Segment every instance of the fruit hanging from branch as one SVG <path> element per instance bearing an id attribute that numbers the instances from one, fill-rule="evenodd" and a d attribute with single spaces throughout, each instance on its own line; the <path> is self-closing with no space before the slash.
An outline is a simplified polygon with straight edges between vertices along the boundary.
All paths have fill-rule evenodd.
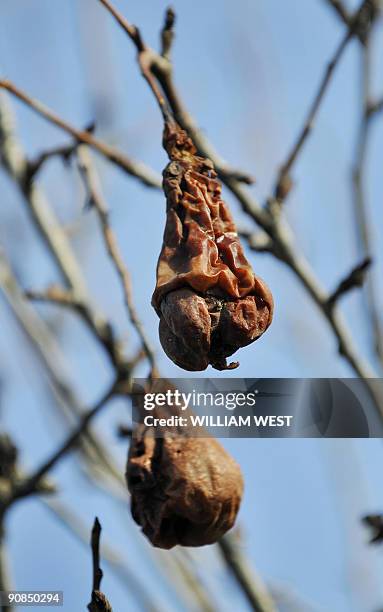
<path id="1" fill-rule="evenodd" d="M 221 198 L 221 186 L 211 160 L 198 156 L 190 137 L 173 121 L 165 121 L 163 143 L 170 160 L 163 173 L 163 187 L 167 201 L 167 216 L 162 248 L 157 265 L 157 281 L 152 303 L 160 319 L 159 330 L 161 344 L 169 358 L 182 369 L 193 371 L 205 370 L 209 364 L 219 370 L 233 369 L 239 365 L 235 362 L 228 365 L 226 359 L 240 348 L 251 343 L 260 337 L 271 323 L 273 312 L 273 299 L 268 287 L 253 271 L 244 254 L 233 219 L 227 205 Z"/>

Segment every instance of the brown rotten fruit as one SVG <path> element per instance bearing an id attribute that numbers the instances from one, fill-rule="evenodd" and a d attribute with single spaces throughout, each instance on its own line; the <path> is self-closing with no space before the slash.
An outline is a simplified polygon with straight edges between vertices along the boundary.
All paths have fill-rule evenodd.
<path id="1" fill-rule="evenodd" d="M 243 252 L 234 222 L 227 205 L 221 198 L 221 186 L 211 160 L 196 155 L 196 150 L 188 135 L 174 123 L 167 122 L 165 126 L 163 144 L 171 160 L 163 172 L 163 186 L 167 201 L 167 216 L 162 248 L 157 267 L 157 283 L 152 299 L 152 303 L 160 319 L 159 330 L 161 344 L 171 360 L 186 370 L 198 371 L 206 369 L 209 364 L 219 370 L 237 367 L 237 363 L 227 364 L 226 358 L 231 355 L 239 348 L 247 345 L 259 338 L 271 323 L 273 310 L 273 299 L 268 287 L 253 271 Z"/>
<path id="2" fill-rule="evenodd" d="M 141 425 L 135 430 L 129 451 L 126 475 L 128 488 L 131 494 L 131 509 L 133 518 L 141 527 L 143 532 L 154 546 L 169 549 L 178 544 L 186 546 L 200 546 L 214 543 L 233 526 L 238 512 L 243 490 L 242 476 L 239 466 L 215 439 L 180 433 L 168 429 L 162 432 L 162 437 L 155 437 L 153 429 Z"/>

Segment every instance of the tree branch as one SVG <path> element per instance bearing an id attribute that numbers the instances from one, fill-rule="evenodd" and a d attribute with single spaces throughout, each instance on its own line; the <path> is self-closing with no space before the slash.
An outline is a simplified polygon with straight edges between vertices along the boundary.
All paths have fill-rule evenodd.
<path id="1" fill-rule="evenodd" d="M 328 303 L 331 308 L 333 308 L 340 298 L 345 294 L 357 287 L 361 287 L 365 281 L 366 274 L 371 265 L 372 261 L 370 257 L 366 257 L 363 261 L 353 268 L 349 274 L 343 279 L 341 281 L 338 286 L 328 299 Z"/>
<path id="2" fill-rule="evenodd" d="M 128 567 L 121 556 L 119 551 L 109 542 L 104 539 L 102 549 L 100 553 L 103 562 L 110 570 L 120 582 L 123 588 L 133 595 L 144 609 L 152 610 L 154 612 L 164 612 L 165 608 L 160 604 L 157 596 L 156 600 L 152 599 L 146 585 L 140 580 L 136 576 Z M 40 498 L 39 500 L 43 507 L 52 514 L 54 518 L 60 522 L 66 530 L 88 548 L 89 544 L 89 536 L 88 527 L 77 513 L 61 501 L 50 498 Z"/>
<path id="3" fill-rule="evenodd" d="M 372 102 L 370 97 L 371 81 L 371 49 L 370 36 L 368 36 L 365 45 L 361 50 L 362 59 L 361 66 L 361 94 L 360 98 L 361 114 L 352 174 L 353 196 L 355 228 L 358 243 L 357 247 L 361 257 L 370 257 L 372 252 L 371 239 L 371 230 L 368 209 L 367 197 L 364 186 L 367 161 L 367 156 L 370 138 L 372 131 L 373 122 L 377 115 L 383 108 L 383 100 Z M 383 365 L 383 332 L 381 316 L 376 293 L 376 286 L 374 276 L 370 275 L 367 280 L 365 289 L 366 301 L 366 308 L 371 335 L 373 348 L 382 367 Z"/>
<path id="4" fill-rule="evenodd" d="M 326 3 L 332 7 L 344 23 L 349 26 L 352 16 L 348 11 L 341 0 L 325 0 Z"/>
<path id="5" fill-rule="evenodd" d="M 172 65 L 168 59 L 155 51 L 145 44 L 137 27 L 130 24 L 113 5 L 109 0 L 99 0 L 111 14 L 133 42 L 137 51 L 137 59 L 142 74 L 147 81 L 163 113 L 166 99 L 176 120 L 191 136 L 195 145 L 202 155 L 210 158 L 214 162 L 215 168 L 220 176 L 249 184 L 254 182 L 253 178 L 246 173 L 230 168 L 226 162 L 220 158 L 184 106 L 179 95 L 174 86 L 172 78 Z M 155 79 L 157 80 L 160 88 L 156 85 Z"/>
<path id="6" fill-rule="evenodd" d="M 4 526 L 1 521 L 0 526 L 0 591 L 6 591 L 11 590 L 10 580 L 9 579 L 8 558 L 5 541 L 5 535 Z M 13 605 L 9 604 L 7 605 L 3 605 L 1 609 L 4 612 L 10 612 L 14 610 Z"/>
<path id="7" fill-rule="evenodd" d="M 36 490 L 36 487 L 41 480 L 74 446 L 85 431 L 91 421 L 118 391 L 118 382 L 114 382 L 112 385 L 94 406 L 84 413 L 79 423 L 60 446 L 54 452 L 35 472 L 21 483 L 15 486 L 10 500 L 7 505 L 8 507 L 14 502 L 28 495 Z"/>
<path id="8" fill-rule="evenodd" d="M 249 566 L 246 559 L 241 553 L 239 548 L 234 539 L 233 534 L 226 534 L 218 543 L 219 549 L 225 561 L 231 570 L 246 597 L 251 608 L 255 612 L 275 612 L 276 610 L 274 603 L 271 598 L 261 580 Z"/>
<path id="9" fill-rule="evenodd" d="M 11 268 L 4 255 L 0 253 L 0 284 L 12 312 L 31 344 L 47 373 L 49 383 L 58 406 L 61 410 L 61 414 L 65 415 L 67 425 L 72 422 L 74 416 L 79 419 L 83 411 L 83 406 L 71 384 L 67 371 L 66 362 L 58 344 L 50 329 L 28 302 L 23 299 L 23 295 Z M 88 428 L 84 433 L 81 448 L 87 461 L 89 471 L 94 464 L 98 463 L 108 475 L 108 481 L 113 480 L 120 484 L 125 482 L 103 446 L 92 431 Z M 126 372 L 133 371 L 129 367 Z M 120 371 L 122 377 L 124 372 Z"/>
<path id="10" fill-rule="evenodd" d="M 106 596 L 100 590 L 103 573 L 100 564 L 100 547 L 101 525 L 97 517 L 96 516 L 92 530 L 91 537 L 92 562 L 93 566 L 93 583 L 92 588 L 91 601 L 88 606 L 89 612 L 112 612 L 112 608 Z"/>
<path id="11" fill-rule="evenodd" d="M 363 46 L 366 44 L 368 39 L 371 26 L 378 16 L 379 12 L 381 11 L 380 0 L 365 0 L 357 11 L 354 13 L 349 12 L 341 0 L 325 0 L 329 6 L 333 8 L 340 18 L 349 28 L 353 27 L 355 28 L 355 32 Z"/>
<path id="12" fill-rule="evenodd" d="M 102 233 L 107 251 L 113 263 L 121 282 L 126 305 L 130 320 L 137 332 L 141 341 L 143 349 L 147 357 L 151 367 L 151 376 L 156 377 L 158 373 L 156 364 L 154 354 L 141 322 L 136 311 L 133 298 L 130 275 L 121 255 L 116 239 L 109 222 L 109 213 L 107 204 L 102 194 L 97 174 L 91 160 L 89 153 L 85 147 L 79 147 L 77 153 L 79 164 L 79 168 L 87 190 L 89 201 L 97 213 L 101 227 Z"/>
<path id="13" fill-rule="evenodd" d="M 63 278 L 69 286 L 77 310 L 81 315 L 92 334 L 100 343 L 105 350 L 113 366 L 121 372 L 128 369 L 127 363 L 122 353 L 122 343 L 116 336 L 112 325 L 101 312 L 95 309 L 90 298 L 82 272 L 66 234 L 59 222 L 43 192 L 31 178 L 30 169 L 30 164 L 21 145 L 16 136 L 13 113 L 4 95 L 0 95 L 0 158 L 7 173 L 22 193 L 26 207 L 37 230 L 42 237 Z M 8 279 L 12 286 L 13 281 Z"/>
<path id="14" fill-rule="evenodd" d="M 69 134 L 78 143 L 88 144 L 109 160 L 111 163 L 115 164 L 122 169 L 128 174 L 138 179 L 146 186 L 157 188 L 161 185 L 161 180 L 155 173 L 141 162 L 136 161 L 129 158 L 119 150 L 96 138 L 90 132 L 83 130 L 78 130 L 41 103 L 28 95 L 7 79 L 0 79 L 0 88 L 7 91 L 20 100 L 48 121 Z"/>
<path id="15" fill-rule="evenodd" d="M 170 61 L 170 57 L 174 36 L 175 13 L 171 6 L 166 10 L 165 19 L 163 27 L 161 31 L 161 54 L 166 60 Z"/>
<path id="16" fill-rule="evenodd" d="M 296 141 L 281 168 L 274 188 L 275 197 L 282 202 L 289 192 L 292 185 L 290 174 L 293 166 L 304 145 L 314 126 L 314 123 L 335 69 L 340 61 L 346 48 L 348 43 L 353 36 L 353 31 L 350 27 L 339 44 L 335 52 L 333 57 L 329 63 L 320 83 L 318 90 L 315 96 L 303 126 Z"/>

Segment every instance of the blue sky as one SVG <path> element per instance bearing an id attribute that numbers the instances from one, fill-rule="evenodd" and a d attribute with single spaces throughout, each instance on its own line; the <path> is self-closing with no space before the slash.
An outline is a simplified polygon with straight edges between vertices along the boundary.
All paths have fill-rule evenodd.
<path id="1" fill-rule="evenodd" d="M 245 0 L 184 3 L 176 0 L 177 36 L 173 52 L 176 83 L 186 104 L 223 158 L 255 175 L 254 195 L 263 202 L 272 187 L 278 168 L 292 145 L 327 63 L 343 35 L 343 27 L 322 0 Z M 376 610 L 383 600 L 381 551 L 366 546 L 367 535 L 358 522 L 362 513 L 383 509 L 381 478 L 382 446 L 380 440 L 229 440 L 223 441 L 242 466 L 247 487 L 240 517 L 242 545 L 268 584 L 292 590 L 314 604 L 312 609 L 340 612 Z M 134 48 L 95 0 L 35 0 L 32 4 L 16 0 L 1 7 L 0 34 L 0 72 L 78 127 L 96 119 L 98 135 L 160 171 L 167 161 L 161 146 L 161 116 L 136 66 Z M 356 40 L 350 44 L 332 81 L 314 131 L 293 171 L 296 185 L 285 207 L 296 238 L 297 248 L 305 254 L 323 285 L 331 289 L 358 260 L 352 205 L 351 171 L 358 128 L 360 47 Z M 254 269 L 270 285 L 276 301 L 275 321 L 263 339 L 240 352 L 241 368 L 233 377 L 334 377 L 354 374 L 339 356 L 331 331 L 290 271 L 270 256 L 249 254 Z M 97 157 L 105 194 L 112 211 L 111 219 L 132 277 L 136 306 L 156 350 L 161 371 L 167 376 L 182 376 L 183 372 L 166 358 L 157 340 L 157 317 L 150 305 L 164 222 L 163 194 L 147 189 Z M 89 598 L 91 564 L 89 552 L 75 541 L 36 500 L 28 500 L 14 510 L 8 520 L 8 534 L 15 584 L 20 588 L 62 588 L 65 592 L 65 610 L 78 610 Z M 4 383 L 0 416 L 21 447 L 24 467 L 36 466 L 64 436 L 42 368 L 2 299 L 0 309 L 4 330 L 0 340 L 0 372 Z M 129 327 L 118 282 L 105 253 L 94 215 L 81 212 L 84 197 L 78 177 L 55 159 L 44 170 L 40 180 L 59 218 L 68 228 L 95 302 L 112 318 L 132 353 L 139 340 Z M 184 606 L 171 595 L 125 507 L 118 510 L 106 494 L 93 489 L 79 472 L 77 459 L 69 457 L 53 473 L 62 486 L 60 495 L 91 526 L 95 512 L 103 524 L 105 536 L 119 548 L 128 565 L 175 611 Z M 1 241 L 12 259 L 24 287 L 42 288 L 59 277 L 31 225 L 19 193 L 1 172 Z M 66 355 L 71 380 L 84 403 L 95 401 L 112 376 L 104 357 L 78 319 L 43 305 L 38 311 L 61 330 L 60 343 Z M 383 121 L 378 118 L 369 148 L 366 184 L 375 258 L 374 273 L 382 306 L 382 163 Z M 213 586 L 220 610 L 247 609 L 212 549 L 195 552 L 198 569 Z M 14 101 L 19 135 L 30 156 L 66 140 L 66 136 Z M 156 46 L 166 4 L 116 1 L 130 21 L 139 25 L 147 42 Z M 361 354 L 371 359 L 370 339 L 361 292 L 352 292 L 341 305 Z M 95 423 L 123 470 L 125 445 L 115 439 L 115 427 L 126 415 L 127 406 L 115 401 Z M 374 37 L 373 90 L 377 96 L 383 94 L 383 40 L 381 24 Z M 104 585 L 116 609 L 127 609 L 128 593 L 106 568 Z M 225 193 L 239 224 L 252 227 L 231 196 Z"/>

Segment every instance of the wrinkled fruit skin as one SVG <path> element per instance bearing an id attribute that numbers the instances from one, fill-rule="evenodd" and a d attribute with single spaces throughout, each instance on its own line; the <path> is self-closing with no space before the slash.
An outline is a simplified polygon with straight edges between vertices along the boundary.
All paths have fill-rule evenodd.
<path id="1" fill-rule="evenodd" d="M 219 370 L 237 367 L 236 363 L 227 365 L 226 358 L 260 337 L 271 323 L 273 311 L 273 299 L 268 287 L 253 271 L 243 252 L 234 222 L 227 206 L 221 198 L 221 186 L 210 160 L 197 156 L 194 146 L 184 131 L 177 126 L 166 124 L 164 134 L 164 146 L 171 160 L 163 174 L 163 186 L 167 201 L 167 216 L 162 248 L 157 267 L 157 284 L 151 301 L 160 319 L 159 330 L 161 344 L 169 358 L 180 367 L 186 370 L 197 371 L 206 369 L 209 364 Z"/>
<path id="2" fill-rule="evenodd" d="M 243 490 L 243 481 L 239 466 L 215 439 L 190 437 L 183 435 L 164 434 L 161 438 L 150 435 L 144 426 L 140 426 L 135 432 L 129 452 L 126 474 L 127 485 L 131 495 L 131 508 L 133 518 L 153 545 L 167 550 L 178 544 L 185 546 L 201 546 L 214 543 L 228 531 L 234 524 L 239 508 Z"/>

